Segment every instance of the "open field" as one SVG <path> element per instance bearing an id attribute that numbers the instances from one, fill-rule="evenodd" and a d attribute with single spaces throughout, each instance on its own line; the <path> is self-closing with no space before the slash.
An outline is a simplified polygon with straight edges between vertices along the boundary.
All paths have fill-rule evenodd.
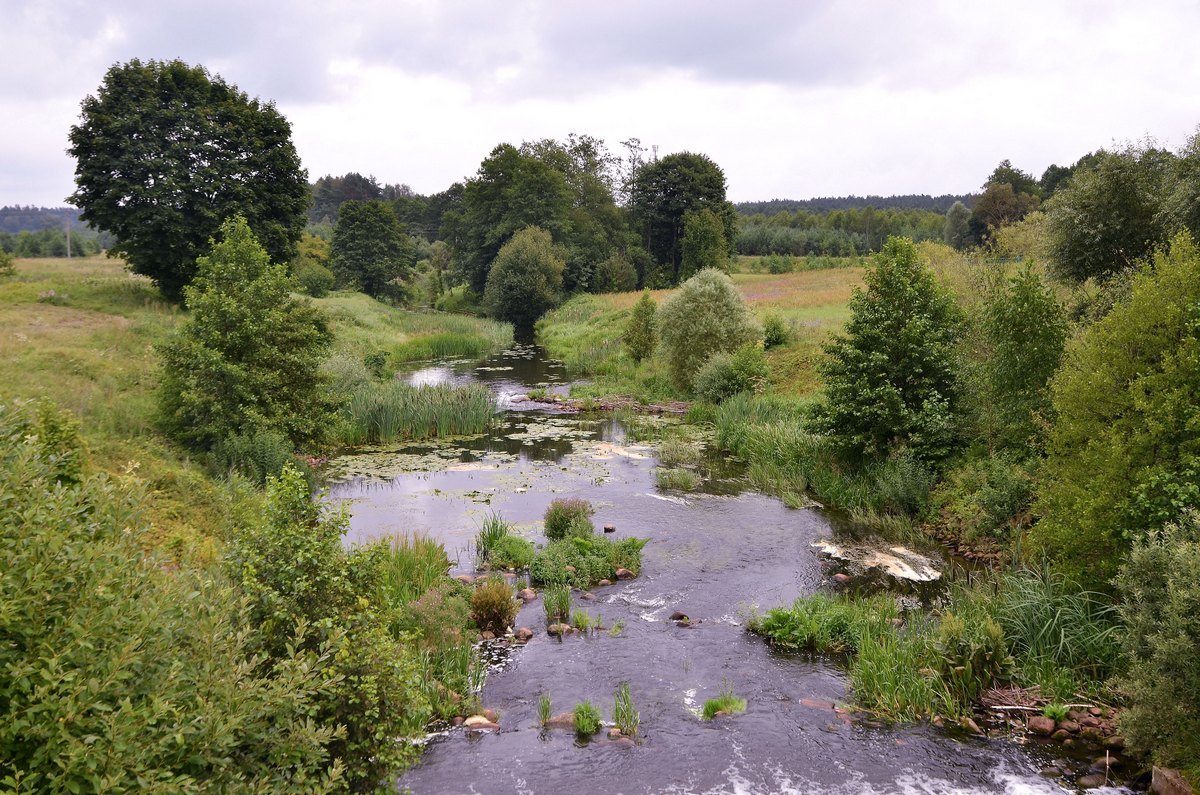
<path id="1" fill-rule="evenodd" d="M 792 342 L 767 353 L 772 367 L 772 383 L 778 390 L 796 393 L 808 393 L 817 387 L 816 363 L 822 343 L 842 326 L 849 316 L 847 304 L 854 288 L 860 285 L 863 271 L 860 266 L 779 274 L 735 273 L 731 277 L 759 318 L 776 313 L 795 329 Z M 545 317 L 538 323 L 539 339 L 553 356 L 563 359 L 575 373 L 593 378 L 593 383 L 580 391 L 604 394 L 624 394 L 643 399 L 662 399 L 675 396 L 663 373 L 665 369 L 652 359 L 638 367 L 621 355 L 620 341 L 630 310 L 641 294 L 631 293 L 578 296 Z M 661 290 L 650 293 L 659 303 L 673 291 Z"/>

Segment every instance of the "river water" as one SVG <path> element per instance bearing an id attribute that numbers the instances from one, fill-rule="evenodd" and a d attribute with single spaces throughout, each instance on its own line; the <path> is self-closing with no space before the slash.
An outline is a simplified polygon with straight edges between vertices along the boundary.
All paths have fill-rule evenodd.
<path id="1" fill-rule="evenodd" d="M 351 501 L 349 544 L 398 533 L 423 532 L 443 542 L 459 573 L 472 570 L 470 542 L 487 512 L 498 512 L 532 540 L 541 541 L 540 516 L 554 497 L 579 496 L 594 503 L 596 525 L 615 525 L 617 536 L 648 537 L 640 578 L 595 589 L 593 602 L 576 593 L 572 604 L 623 630 L 553 638 L 547 635 L 540 598 L 522 608 L 516 623 L 537 633 L 525 646 L 490 645 L 494 664 L 482 692 L 482 704 L 500 713 L 498 734 L 452 729 L 433 735 L 420 762 L 398 784 L 414 793 L 1047 793 L 1074 791 L 1068 779 L 1045 778 L 1040 772 L 1060 761 L 1053 746 L 1022 744 L 1007 736 L 985 738 L 923 725 L 888 727 L 850 721 L 832 707 L 849 700 L 846 675 L 835 659 L 778 653 L 743 628 L 746 615 L 828 587 L 829 576 L 812 542 L 837 536 L 821 512 L 786 508 L 779 500 L 749 491 L 736 467 L 712 458 L 703 489 L 689 494 L 664 493 L 655 488 L 655 450 L 630 441 L 620 422 L 522 410 L 509 398 L 537 386 L 565 392 L 564 369 L 530 345 L 477 363 L 447 361 L 406 375 L 414 383 L 482 381 L 495 389 L 504 412 L 495 431 L 465 443 L 421 445 L 357 453 L 334 461 L 330 499 Z M 641 718 L 640 742 L 630 749 L 601 735 L 582 743 L 569 731 L 538 729 L 538 696 L 549 694 L 556 714 L 587 698 L 611 719 L 614 689 L 627 681 Z M 726 685 L 748 702 L 745 714 L 705 722 L 695 712 Z M 669 619 L 676 610 L 687 614 L 694 625 L 684 628 Z"/>

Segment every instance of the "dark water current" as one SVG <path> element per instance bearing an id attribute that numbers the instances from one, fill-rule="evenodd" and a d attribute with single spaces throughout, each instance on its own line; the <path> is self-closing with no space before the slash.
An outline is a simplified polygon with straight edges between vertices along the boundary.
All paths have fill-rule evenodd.
<path id="1" fill-rule="evenodd" d="M 748 610 L 775 606 L 825 587 L 829 578 L 811 543 L 835 532 L 819 511 L 786 509 L 779 501 L 746 490 L 735 468 L 714 465 L 704 491 L 685 495 L 659 492 L 654 485 L 654 449 L 630 442 L 619 422 L 507 410 L 496 432 L 462 443 L 375 451 L 338 460 L 329 499 L 352 501 L 350 543 L 403 532 L 427 532 L 442 541 L 462 572 L 471 570 L 470 540 L 486 512 L 497 510 L 531 539 L 540 541 L 540 518 L 551 498 L 579 495 L 596 505 L 596 525 L 615 524 L 617 534 L 647 537 L 641 577 L 595 590 L 595 601 L 573 600 L 609 626 L 623 622 L 621 634 L 572 635 L 560 640 L 546 636 L 541 599 L 523 607 L 516 623 L 538 633 L 526 646 L 493 649 L 496 661 L 482 692 L 483 704 L 500 712 L 501 732 L 473 735 L 455 728 L 431 737 L 421 762 L 398 782 L 416 793 L 1048 793 L 1072 791 L 1068 782 L 1039 775 L 1055 759 L 1052 748 L 1019 745 L 1009 737 L 981 738 L 920 726 L 874 728 L 845 720 L 832 706 L 847 699 L 845 674 L 833 660 L 775 653 L 742 627 Z M 529 346 L 488 360 L 478 367 L 462 362 L 440 364 L 411 373 L 413 382 L 487 382 L 510 407 L 507 397 L 537 386 L 563 386 L 563 369 Z M 541 731 L 537 726 L 538 696 L 549 693 L 555 714 L 589 698 L 609 720 L 616 686 L 628 680 L 641 720 L 641 740 L 633 749 L 608 741 L 603 733 L 583 744 L 567 730 Z M 726 684 L 749 703 L 745 714 L 705 723 L 695 712 Z M 678 609 L 696 624 L 684 629 L 668 619 Z"/>

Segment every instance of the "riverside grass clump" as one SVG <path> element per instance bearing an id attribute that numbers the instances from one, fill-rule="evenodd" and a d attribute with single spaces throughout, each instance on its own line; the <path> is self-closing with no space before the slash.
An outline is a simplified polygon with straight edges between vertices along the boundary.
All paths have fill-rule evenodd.
<path id="1" fill-rule="evenodd" d="M 1066 581 L 1045 572 L 1016 570 L 972 584 L 954 586 L 946 603 L 932 615 L 902 614 L 892 599 L 883 596 L 847 597 L 818 594 L 798 599 L 791 607 L 771 610 L 750 622 L 748 628 L 784 650 L 849 654 L 847 662 L 855 704 L 890 720 L 911 720 L 936 715 L 965 716 L 983 691 L 999 683 L 1040 688 L 1046 696 L 1062 702 L 1119 670 L 1115 656 L 1115 615 L 1098 594 L 1081 594 Z"/>
<path id="2" fill-rule="evenodd" d="M 574 728 L 577 735 L 584 738 L 590 737 L 599 731 L 602 723 L 601 713 L 590 701 L 586 700 L 577 704 L 573 710 Z"/>
<path id="3" fill-rule="evenodd" d="M 384 546 L 378 556 L 378 573 L 377 584 L 382 602 L 396 606 L 405 606 L 415 601 L 432 588 L 446 579 L 451 563 L 444 548 L 439 542 L 424 536 L 412 534 L 396 536 Z"/>
<path id="4" fill-rule="evenodd" d="M 574 536 L 551 542 L 535 556 L 530 566 L 530 578 L 534 585 L 543 586 L 556 584 L 586 589 L 605 579 L 612 581 L 617 580 L 617 569 L 625 569 L 637 576 L 641 567 L 641 551 L 648 540 L 637 538 L 626 538 L 616 541 L 603 536 Z"/>
<path id="5" fill-rule="evenodd" d="M 745 711 L 747 704 L 746 700 L 735 695 L 730 684 L 726 681 L 723 685 L 721 690 L 716 698 L 706 700 L 702 709 L 702 717 L 706 720 L 712 720 L 719 716 L 737 714 Z"/>
<path id="6" fill-rule="evenodd" d="M 548 507 L 544 515 L 544 527 L 546 538 L 553 540 L 560 540 L 569 536 L 589 536 L 595 531 L 590 518 L 594 513 L 594 509 L 588 501 L 576 498 L 554 499 Z"/>
<path id="7" fill-rule="evenodd" d="M 500 576 L 494 574 L 482 584 L 477 586 L 471 596 L 471 615 L 480 631 L 489 631 L 497 635 L 503 634 L 514 622 L 519 609 L 512 586 Z"/>
<path id="8" fill-rule="evenodd" d="M 571 588 L 564 584 L 547 584 L 542 593 L 543 605 L 547 621 L 551 623 L 558 623 L 567 621 L 571 612 Z"/>
<path id="9" fill-rule="evenodd" d="M 532 561 L 535 552 L 533 543 L 529 541 L 512 534 L 512 526 L 506 522 L 497 514 L 493 513 L 486 518 L 475 540 L 477 568 L 509 569 L 518 570 L 527 568 Z"/>
<path id="10" fill-rule="evenodd" d="M 690 492 L 698 488 L 701 482 L 701 476 L 694 471 L 680 467 L 670 468 L 659 467 L 656 471 L 656 484 L 659 489 Z"/>
<path id="11" fill-rule="evenodd" d="M 344 409 L 341 423 L 334 430 L 335 441 L 348 445 L 389 443 L 394 441 L 437 438 L 481 433 L 492 425 L 496 408 L 493 394 L 483 385 L 451 386 L 447 385 L 413 386 L 397 381 L 362 384 L 352 392 Z"/>
<path id="12" fill-rule="evenodd" d="M 629 683 L 623 681 L 618 687 L 614 698 L 613 721 L 617 729 L 624 735 L 631 738 L 636 737 L 640 724 L 640 715 L 634 706 Z"/>

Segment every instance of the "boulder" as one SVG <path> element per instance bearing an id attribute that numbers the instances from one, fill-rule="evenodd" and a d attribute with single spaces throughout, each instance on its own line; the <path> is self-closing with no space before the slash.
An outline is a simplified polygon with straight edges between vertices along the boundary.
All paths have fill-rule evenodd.
<path id="1" fill-rule="evenodd" d="M 564 712 L 553 716 L 546 721 L 545 726 L 552 728 L 563 728 L 574 729 L 574 716 L 572 712 Z"/>
<path id="2" fill-rule="evenodd" d="M 1179 771 L 1155 766 L 1153 770 L 1150 791 L 1156 795 L 1195 795 L 1195 791 L 1187 782 Z"/>
<path id="3" fill-rule="evenodd" d="M 1107 783 L 1107 776 L 1102 773 L 1092 773 L 1079 777 L 1076 781 L 1076 786 L 1085 789 L 1095 788 L 1103 786 Z"/>
<path id="4" fill-rule="evenodd" d="M 537 594 L 535 590 L 531 588 L 525 588 L 518 592 L 517 598 L 526 603 L 533 601 L 537 598 Z"/>
<path id="5" fill-rule="evenodd" d="M 633 572 L 625 568 L 618 568 L 615 573 L 618 580 L 626 580 L 633 579 L 635 576 Z"/>
<path id="6" fill-rule="evenodd" d="M 612 585 L 612 581 L 607 579 L 602 579 L 596 584 L 599 586 L 607 586 Z"/>
<path id="7" fill-rule="evenodd" d="M 615 525 L 609 524 L 603 525 L 603 533 L 615 533 L 616 529 Z"/>
<path id="8" fill-rule="evenodd" d="M 1044 736 L 1049 736 L 1054 733 L 1056 727 L 1056 723 L 1054 719 L 1044 715 L 1034 715 L 1029 718 L 1027 722 L 1027 728 L 1032 733 Z"/>
<path id="9" fill-rule="evenodd" d="M 676 611 L 671 614 L 670 619 L 672 621 L 685 621 L 689 620 L 688 615 L 680 611 Z"/>
<path id="10" fill-rule="evenodd" d="M 596 599 L 595 595 L 590 592 L 584 592 L 580 598 L 584 600 L 591 601 Z"/>
<path id="11" fill-rule="evenodd" d="M 1079 722 L 1072 720 L 1064 720 L 1059 724 L 1059 728 L 1070 733 L 1077 733 L 1081 729 Z"/>
<path id="12" fill-rule="evenodd" d="M 529 627 L 522 627 L 517 629 L 514 635 L 515 639 L 520 642 L 527 642 L 533 638 L 534 633 Z"/>

